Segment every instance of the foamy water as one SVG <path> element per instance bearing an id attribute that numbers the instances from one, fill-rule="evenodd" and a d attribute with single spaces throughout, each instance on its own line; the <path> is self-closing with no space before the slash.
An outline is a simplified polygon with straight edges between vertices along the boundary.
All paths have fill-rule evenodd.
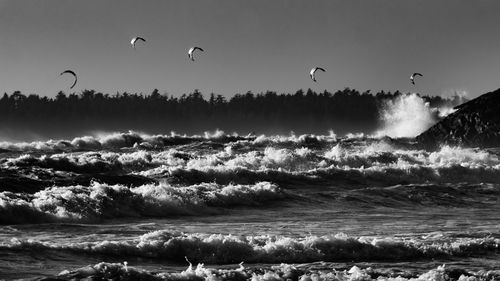
<path id="1" fill-rule="evenodd" d="M 423 150 L 409 140 L 359 135 L 340 137 L 332 133 L 327 135 L 249 136 L 228 135 L 220 132 L 196 136 L 177 135 L 149 135 L 132 132 L 81 137 L 70 140 L 56 140 L 25 143 L 0 142 L 0 224 L 0 279 L 57 277 L 63 280 L 94 278 L 161 280 L 448 280 L 492 280 L 499 277 L 498 262 L 500 250 L 500 156 L 488 150 L 444 146 L 434 151 Z"/>

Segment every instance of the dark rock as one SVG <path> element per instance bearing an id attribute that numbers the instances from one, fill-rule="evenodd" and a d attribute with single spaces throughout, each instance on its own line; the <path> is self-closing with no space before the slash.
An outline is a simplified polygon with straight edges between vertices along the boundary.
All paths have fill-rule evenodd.
<path id="1" fill-rule="evenodd" d="M 450 145 L 458 145 L 466 147 L 479 147 L 484 148 L 500 146 L 500 89 L 490 92 L 456 107 L 457 110 L 423 133 L 416 137 L 417 141 L 426 148 L 433 149 L 445 144 Z"/>

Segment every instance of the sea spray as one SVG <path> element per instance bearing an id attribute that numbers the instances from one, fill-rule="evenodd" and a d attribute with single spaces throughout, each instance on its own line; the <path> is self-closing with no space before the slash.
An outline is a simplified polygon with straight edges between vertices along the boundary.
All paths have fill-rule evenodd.
<path id="1" fill-rule="evenodd" d="M 405 94 L 393 99 L 385 101 L 385 104 L 381 107 L 380 118 L 382 122 L 382 128 L 376 132 L 376 136 L 386 136 L 398 138 L 405 137 L 414 137 L 428 129 L 440 119 L 453 112 L 451 107 L 434 108 L 420 96 L 417 94 L 414 93 L 410 94 Z"/>

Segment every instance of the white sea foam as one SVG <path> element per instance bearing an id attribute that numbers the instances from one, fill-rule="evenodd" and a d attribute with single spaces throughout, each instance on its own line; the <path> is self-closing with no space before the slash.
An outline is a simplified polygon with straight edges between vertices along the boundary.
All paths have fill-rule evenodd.
<path id="1" fill-rule="evenodd" d="M 138 148 L 142 148 L 155 149 L 175 145 L 207 140 L 212 140 L 226 142 L 249 139 L 247 140 L 254 140 L 253 136 L 238 136 L 237 134 L 227 135 L 222 131 L 218 130 L 213 133 L 207 132 L 202 135 L 181 135 L 173 132 L 169 135 L 152 135 L 130 131 L 126 133 L 100 133 L 93 136 L 86 136 L 74 138 L 73 140 L 56 140 L 25 142 L 0 142 L 0 149 L 21 152 L 42 151 L 46 152 L 69 151 L 93 151 L 105 149 Z"/>
<path id="2" fill-rule="evenodd" d="M 19 173 L 29 173 L 35 176 L 46 177 L 59 171 L 92 175 L 99 173 L 118 174 L 131 174 L 158 179 L 172 179 L 190 184 L 215 181 L 226 184 L 231 182 L 250 183 L 261 181 L 276 181 L 290 179 L 301 179 L 312 180 L 316 178 L 332 180 L 346 178 L 362 183 L 371 180 L 376 180 L 378 184 L 387 185 L 433 181 L 442 182 L 500 182 L 500 160 L 499 156 L 485 150 L 445 146 L 436 151 L 426 151 L 399 144 L 390 139 L 348 139 L 332 142 L 328 141 L 307 143 L 302 142 L 254 144 L 252 141 L 244 140 L 225 142 L 215 147 L 211 147 L 212 141 L 200 141 L 193 145 L 184 146 L 180 145 L 159 150 L 149 150 L 140 148 L 123 151 L 73 152 L 41 155 L 27 154 L 4 159 L 0 164 L 4 170 Z"/>
<path id="3" fill-rule="evenodd" d="M 285 196 L 277 186 L 267 182 L 262 182 L 252 185 L 220 185 L 213 183 L 206 183 L 189 186 L 175 186 L 167 184 L 150 184 L 132 188 L 121 185 L 110 185 L 94 182 L 89 186 L 50 187 L 31 195 L 21 195 L 10 192 L 0 192 L 0 223 L 17 223 L 53 221 L 94 221 L 99 219 L 110 218 L 142 216 L 155 216 L 164 217 L 182 215 L 190 215 L 214 212 L 213 207 L 223 207 L 257 205 L 270 200 L 278 200 Z"/>
<path id="4" fill-rule="evenodd" d="M 423 182 L 435 180 L 439 182 L 455 182 L 459 181 L 482 182 L 500 182 L 500 160 L 498 156 L 483 150 L 456 147 L 444 146 L 438 151 L 430 152 L 424 150 L 400 148 L 382 140 L 358 143 L 337 143 L 330 148 L 317 150 L 304 147 L 294 149 L 266 147 L 261 150 L 252 150 L 248 152 L 239 153 L 231 149 L 216 153 L 211 153 L 188 159 L 184 162 L 177 161 L 175 166 L 164 164 L 137 173 L 149 177 L 160 177 L 181 176 L 193 179 L 231 181 L 241 178 L 259 180 L 277 180 L 284 177 L 301 177 L 305 178 L 324 177 L 334 179 L 337 174 L 339 178 L 364 179 L 379 179 L 383 185 L 383 178 L 388 180 L 385 184 L 396 184 L 400 182 Z"/>
<path id="5" fill-rule="evenodd" d="M 207 267 L 203 264 L 191 265 L 185 270 L 177 272 L 150 272 L 133 267 L 129 267 L 122 263 L 104 263 L 104 262 L 70 271 L 66 270 L 60 273 L 57 278 L 62 280 L 87 279 L 92 279 L 149 280 L 196 281 L 204 280 L 209 281 L 238 281 L 242 280 L 261 281 L 284 281 L 288 280 L 309 281 L 372 281 L 431 281 L 454 280 L 458 277 L 458 281 L 479 281 L 494 280 L 500 277 L 500 271 L 496 270 L 476 272 L 472 271 L 449 269 L 444 265 L 414 276 L 398 271 L 377 270 L 376 268 L 360 268 L 354 265 L 349 270 L 344 269 L 324 268 L 316 269 L 307 265 L 293 265 L 284 263 L 259 270 L 242 265 L 234 269 L 222 269 Z"/>
<path id="6" fill-rule="evenodd" d="M 225 234 L 183 233 L 161 230 L 147 233 L 133 240 L 82 242 L 54 242 L 30 240 L 24 240 L 15 238 L 0 244 L 0 248 L 15 250 L 27 250 L 35 248 L 39 249 L 80 252 L 125 257 L 143 257 L 175 261 L 184 261 L 185 257 L 194 262 L 203 262 L 213 264 L 230 264 L 242 262 L 251 263 L 298 263 L 322 261 L 336 262 L 357 261 L 386 261 L 415 260 L 457 257 L 466 257 L 488 253 L 492 254 L 498 253 L 500 245 L 500 239 L 488 237 L 484 238 L 460 238 L 440 237 L 433 239 L 418 240 L 414 238 L 368 237 L 351 237 L 341 233 L 336 235 L 293 237 L 269 235 L 248 236 Z"/>

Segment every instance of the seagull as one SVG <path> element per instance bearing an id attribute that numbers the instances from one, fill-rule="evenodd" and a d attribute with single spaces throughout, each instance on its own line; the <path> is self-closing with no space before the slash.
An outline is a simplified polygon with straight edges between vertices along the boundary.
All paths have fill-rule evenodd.
<path id="1" fill-rule="evenodd" d="M 311 69 L 310 74 L 311 79 L 315 82 L 318 82 L 316 81 L 315 72 L 318 70 L 322 70 L 320 71 L 326 72 L 325 69 L 324 69 L 320 67 L 313 67 L 315 68 Z"/>
<path id="2" fill-rule="evenodd" d="M 131 46 L 135 49 L 135 45 L 138 40 L 145 42 L 147 41 L 144 38 L 140 37 L 134 37 L 130 42 Z"/>
<path id="3" fill-rule="evenodd" d="M 414 80 L 416 76 L 420 76 L 423 77 L 423 75 L 419 73 L 413 73 L 410 78 L 412 84 L 415 85 L 415 84 Z"/>
<path id="4" fill-rule="evenodd" d="M 60 75 L 60 76 L 66 73 L 70 74 L 74 76 L 74 81 L 71 87 L 69 88 L 71 89 L 76 85 L 77 81 L 77 76 L 75 72 L 71 70 L 67 70 L 63 71 Z"/>
<path id="5" fill-rule="evenodd" d="M 203 52 L 204 50 L 200 47 L 194 46 L 196 47 L 191 47 L 188 52 L 188 56 L 193 62 L 194 60 L 194 56 L 193 54 L 195 50 L 199 50 Z"/>

